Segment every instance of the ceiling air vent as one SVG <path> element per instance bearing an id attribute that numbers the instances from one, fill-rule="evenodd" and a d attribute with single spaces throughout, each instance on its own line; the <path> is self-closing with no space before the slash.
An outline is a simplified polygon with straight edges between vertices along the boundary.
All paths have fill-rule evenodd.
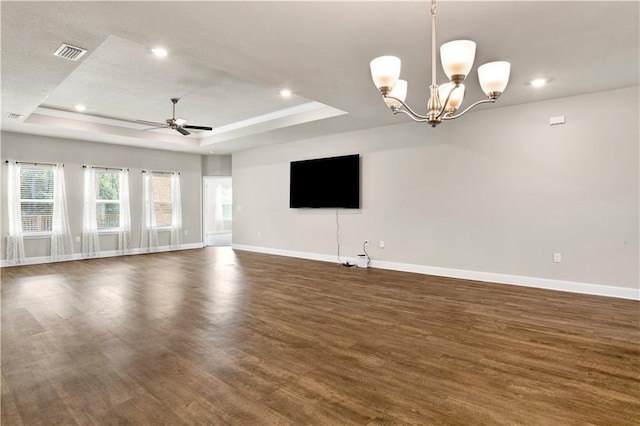
<path id="1" fill-rule="evenodd" d="M 12 119 L 18 119 L 22 118 L 22 115 L 14 113 L 7 113 L 6 116 L 7 118 Z"/>
<path id="2" fill-rule="evenodd" d="M 54 54 L 54 56 L 61 57 L 65 59 L 76 61 L 88 51 L 81 48 L 66 44 L 62 44 L 57 50 Z"/>

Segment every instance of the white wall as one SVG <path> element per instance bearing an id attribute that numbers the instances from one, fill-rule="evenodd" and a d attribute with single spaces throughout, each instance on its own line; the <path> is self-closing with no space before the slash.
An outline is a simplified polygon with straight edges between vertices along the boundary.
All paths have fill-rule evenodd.
<path id="1" fill-rule="evenodd" d="M 232 170 L 232 159 L 231 155 L 209 155 L 205 156 L 202 156 L 202 172 L 203 176 L 231 176 Z"/>
<path id="2" fill-rule="evenodd" d="M 639 284 L 639 87 L 508 107 L 481 109 L 434 129 L 414 122 L 256 149 L 233 154 L 234 245 L 312 254 L 336 256 L 336 209 L 288 209 L 289 161 L 360 152 L 362 169 L 362 210 L 339 210 L 341 255 L 353 257 L 360 252 L 363 239 L 372 240 L 369 252 L 373 259 L 391 262 L 637 289 Z M 549 127 L 549 116 L 566 115 L 566 125 Z M 562 252 L 562 263 L 552 263 L 553 252 Z M 378 240 L 385 240 L 385 250 L 378 248 Z"/>
<path id="3" fill-rule="evenodd" d="M 183 228 L 189 234 L 182 237 L 183 244 L 202 243 L 201 198 L 201 155 L 196 155 L 115 145 L 6 132 L 1 133 L 2 183 L 6 186 L 7 167 L 4 160 L 14 160 L 27 162 L 64 163 L 70 225 L 74 242 L 75 253 L 81 253 L 81 243 L 75 243 L 75 237 L 81 235 L 82 227 L 83 165 L 124 168 L 129 168 L 131 213 L 132 219 L 132 248 L 139 247 L 142 205 L 142 169 L 181 172 L 181 185 Z M 26 238 L 25 243 L 26 257 L 35 257 L 48 256 L 50 252 L 50 238 Z M 8 234 L 7 205 L 6 191 L 3 186 L 1 200 L 2 205 L 1 240 L 1 258 L 6 259 L 5 238 Z M 100 235 L 100 251 L 117 250 L 117 235 Z M 169 232 L 159 231 L 160 246 L 169 244 Z"/>

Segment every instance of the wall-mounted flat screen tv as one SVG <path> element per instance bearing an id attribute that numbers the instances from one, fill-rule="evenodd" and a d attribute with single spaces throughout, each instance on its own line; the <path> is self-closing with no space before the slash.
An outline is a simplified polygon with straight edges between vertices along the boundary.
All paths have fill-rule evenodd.
<path id="1" fill-rule="evenodd" d="M 356 209 L 360 208 L 360 158 L 359 154 L 290 162 L 290 208 L 343 208 Z"/>

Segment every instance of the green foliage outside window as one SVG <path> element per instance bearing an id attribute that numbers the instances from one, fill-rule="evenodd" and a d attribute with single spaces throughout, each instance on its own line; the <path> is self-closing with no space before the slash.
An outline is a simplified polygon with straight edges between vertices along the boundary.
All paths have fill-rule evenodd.
<path id="1" fill-rule="evenodd" d="M 97 200 L 113 200 L 118 201 L 120 197 L 119 192 L 119 175 L 116 173 L 104 172 L 106 173 L 98 173 L 96 181 L 97 187 Z M 103 214 L 119 214 L 119 204 L 113 203 L 106 203 L 103 205 L 104 209 Z"/>

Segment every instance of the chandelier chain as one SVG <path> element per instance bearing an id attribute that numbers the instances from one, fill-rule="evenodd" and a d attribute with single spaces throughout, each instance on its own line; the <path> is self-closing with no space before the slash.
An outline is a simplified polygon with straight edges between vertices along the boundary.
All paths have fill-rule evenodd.
<path id="1" fill-rule="evenodd" d="M 431 37 L 432 41 L 431 62 L 432 86 L 436 86 L 436 24 L 436 5 L 435 0 L 431 0 Z"/>

